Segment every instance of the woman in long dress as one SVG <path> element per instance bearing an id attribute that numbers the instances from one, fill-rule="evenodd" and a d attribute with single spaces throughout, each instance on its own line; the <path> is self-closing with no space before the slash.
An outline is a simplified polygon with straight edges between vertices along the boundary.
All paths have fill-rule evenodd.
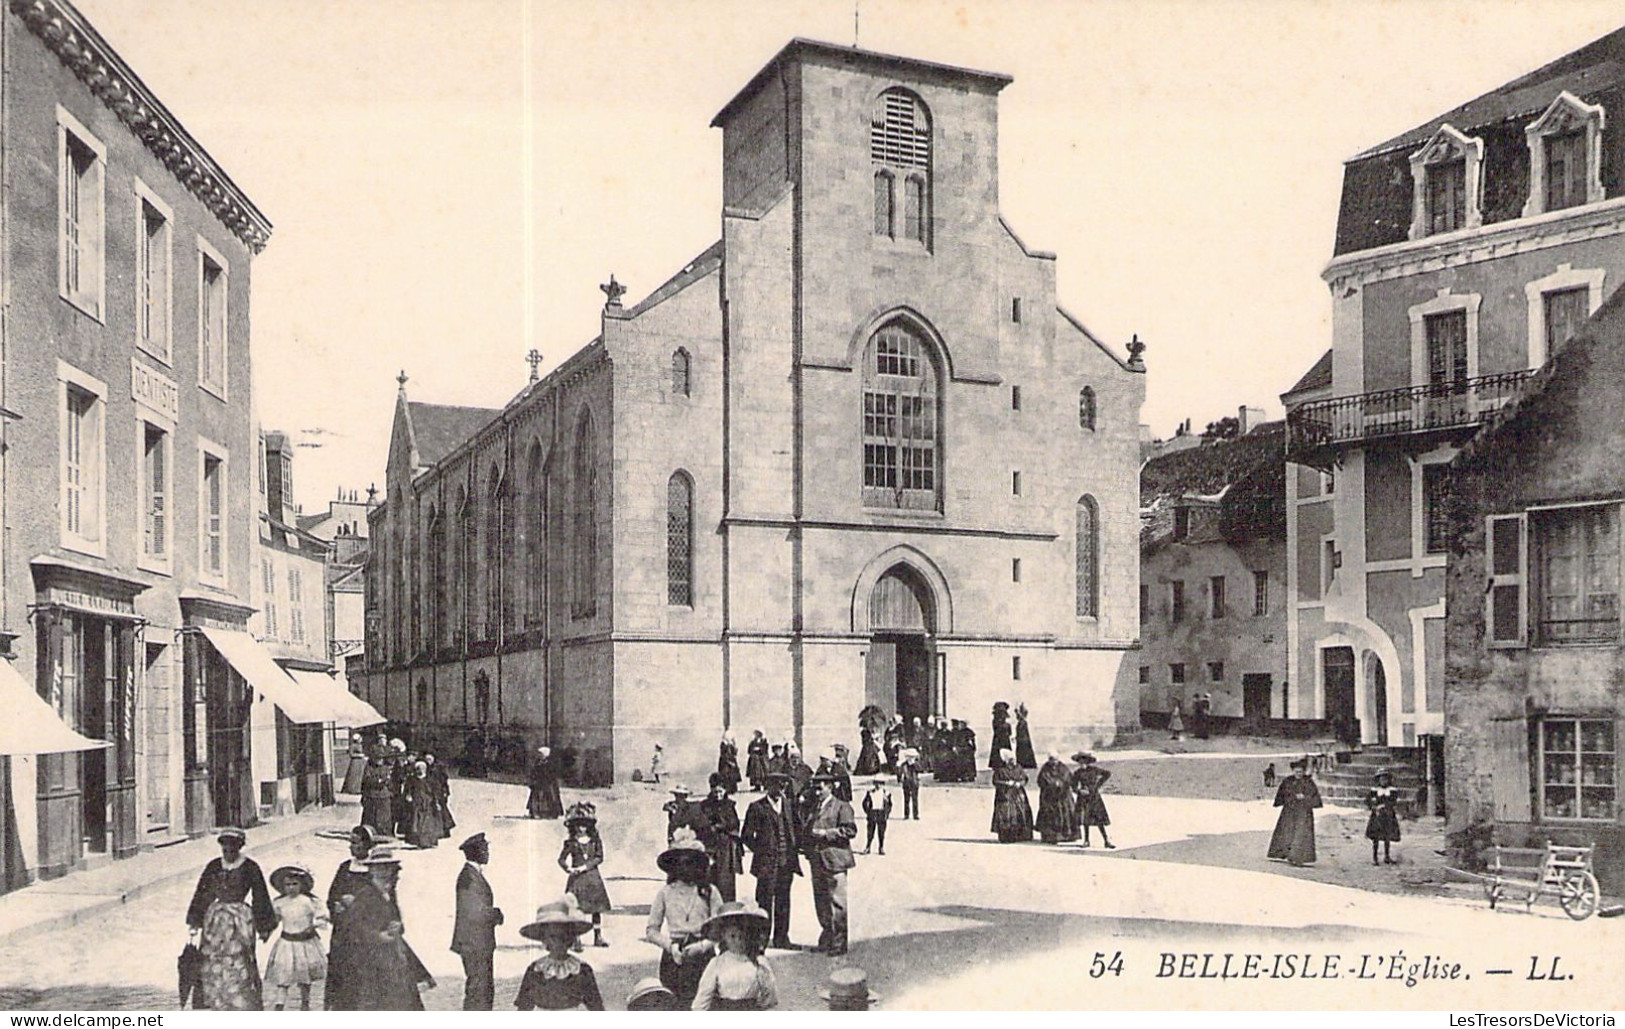
<path id="1" fill-rule="evenodd" d="M 769 745 L 762 730 L 756 729 L 747 747 L 746 777 L 752 791 L 761 790 L 768 770 L 768 761 Z"/>
<path id="2" fill-rule="evenodd" d="M 1034 769 L 1038 767 L 1031 737 L 1028 716 L 1028 710 L 1024 703 L 1020 703 L 1014 709 L 1015 719 L 1015 750 L 1018 764 L 1025 769 Z"/>
<path id="3" fill-rule="evenodd" d="M 992 736 L 988 768 L 997 770 L 1002 760 L 1002 755 L 1009 751 L 1013 754 L 1012 729 L 1008 702 L 1001 701 L 994 704 L 992 712 Z"/>
<path id="4" fill-rule="evenodd" d="M 374 834 L 365 824 L 352 831 L 349 843 L 351 857 L 337 868 L 326 896 L 332 930 L 328 958 L 328 971 L 324 993 L 324 1007 L 328 1010 L 356 1010 L 362 1007 L 358 1002 L 358 995 L 369 989 L 362 966 L 362 943 L 357 923 L 350 916 L 358 892 L 363 888 L 371 888 L 371 875 L 365 862 L 375 845 Z"/>
<path id="5" fill-rule="evenodd" d="M 1081 765 L 1072 775 L 1077 801 L 1078 819 L 1084 846 L 1090 846 L 1090 828 L 1098 829 L 1105 849 L 1116 849 L 1107 836 L 1106 826 L 1110 824 L 1110 818 L 1101 793 L 1102 787 L 1111 777 L 1111 772 L 1097 765 L 1097 760 L 1092 753 L 1080 752 L 1073 757 Z"/>
<path id="6" fill-rule="evenodd" d="M 1001 843 L 1031 841 L 1034 829 L 1032 813 L 1026 787 L 1028 776 L 1015 762 L 1013 751 L 1007 750 L 996 756 L 1000 762 L 993 775 L 995 798 L 991 828 Z"/>
<path id="7" fill-rule="evenodd" d="M 565 817 L 566 836 L 557 862 L 567 874 L 566 893 L 574 897 L 582 912 L 591 918 L 595 947 L 608 947 L 608 942 L 602 937 L 601 916 L 613 908 L 599 868 L 604 860 L 603 844 L 598 832 L 595 806 L 589 802 L 580 802 L 573 805 Z M 581 950 L 579 935 L 572 943 L 573 950 Z"/>
<path id="8" fill-rule="evenodd" d="M 1051 752 L 1037 777 L 1040 794 L 1040 803 L 1035 825 L 1043 841 L 1047 843 L 1071 842 L 1079 838 L 1076 811 L 1076 802 L 1071 771 L 1056 753 Z"/>
<path id="9" fill-rule="evenodd" d="M 434 754 L 426 753 L 423 760 L 428 766 L 428 777 L 433 784 L 433 790 L 440 814 L 442 839 L 449 838 L 457 823 L 450 811 L 449 806 L 450 787 L 445 765 L 438 762 Z"/>
<path id="10" fill-rule="evenodd" d="M 734 800 L 729 796 L 725 782 L 718 774 L 710 778 L 710 794 L 696 806 L 693 827 L 711 860 L 711 881 L 725 902 L 736 900 L 736 878 L 741 870 L 740 820 Z"/>
<path id="11" fill-rule="evenodd" d="M 1307 759 L 1299 759 L 1290 763 L 1294 773 L 1281 781 L 1273 805 L 1282 809 L 1272 837 L 1267 856 L 1272 859 L 1281 859 L 1296 867 L 1312 864 L 1317 860 L 1313 809 L 1323 806 L 1316 784 L 1307 772 Z"/>
<path id="12" fill-rule="evenodd" d="M 343 794 L 361 794 L 362 784 L 368 763 L 364 738 L 360 732 L 352 732 L 350 739 L 348 758 L 348 763 L 342 785 L 338 791 Z"/>
<path id="13" fill-rule="evenodd" d="M 543 746 L 538 748 L 538 758 L 532 767 L 529 780 L 530 793 L 527 802 L 527 816 L 534 819 L 552 819 L 561 818 L 564 812 L 556 770 L 553 765 L 551 747 Z"/>
<path id="14" fill-rule="evenodd" d="M 217 834 L 222 856 L 211 860 L 199 878 L 185 918 L 189 929 L 198 936 L 203 960 L 201 972 L 201 1007 L 214 1010 L 262 1010 L 262 987 L 255 951 L 255 937 L 264 942 L 278 924 L 261 867 L 241 853 L 247 836 L 240 828 L 226 828 Z"/>
<path id="15" fill-rule="evenodd" d="M 426 762 L 418 761 L 406 787 L 410 802 L 411 820 L 405 836 L 408 843 L 419 848 L 434 848 L 445 835 L 441 813 L 442 807 L 436 783 L 429 775 Z"/>
<path id="16" fill-rule="evenodd" d="M 738 761 L 738 746 L 732 735 L 725 733 L 720 741 L 717 774 L 723 777 L 728 784 L 729 793 L 737 790 L 741 777 Z"/>
<path id="17" fill-rule="evenodd" d="M 856 766 L 852 771 L 854 775 L 865 776 L 873 775 L 880 771 L 881 765 L 881 757 L 875 741 L 873 730 L 865 726 L 860 729 L 860 751 Z"/>

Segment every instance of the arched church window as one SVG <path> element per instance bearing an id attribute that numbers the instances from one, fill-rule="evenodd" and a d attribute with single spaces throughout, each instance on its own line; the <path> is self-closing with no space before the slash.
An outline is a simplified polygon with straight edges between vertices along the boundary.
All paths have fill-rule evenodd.
<path id="1" fill-rule="evenodd" d="M 572 616 L 579 619 L 595 614 L 597 594 L 597 526 L 595 436 L 593 420 L 589 409 L 583 408 L 577 422 L 574 443 L 572 489 Z"/>
<path id="2" fill-rule="evenodd" d="M 685 472 L 678 471 L 668 480 L 667 537 L 667 571 L 668 605 L 693 607 L 693 483 Z"/>
<path id="3" fill-rule="evenodd" d="M 547 554 L 546 550 L 547 486 L 542 448 L 539 442 L 531 446 L 528 462 L 528 517 L 526 523 L 526 551 L 524 565 L 526 569 L 525 603 L 528 624 L 535 625 L 543 621 L 546 592 Z"/>
<path id="4" fill-rule="evenodd" d="M 891 322 L 874 334 L 865 355 L 863 370 L 863 499 L 865 506 L 921 510 L 941 510 L 940 371 L 934 349 L 905 322 Z"/>
<path id="5" fill-rule="evenodd" d="M 1079 499 L 1076 508 L 1076 535 L 1075 546 L 1076 576 L 1076 615 L 1080 618 L 1097 618 L 1099 613 L 1099 539 L 1098 508 L 1092 497 L 1085 495 Z"/>
<path id="6" fill-rule="evenodd" d="M 875 234 L 891 237 L 897 235 L 895 185 L 900 178 L 904 185 L 903 238 L 929 245 L 932 133 L 929 111 L 921 100 L 910 91 L 893 88 L 882 93 L 875 103 L 871 121 L 871 157 L 875 170 Z"/>
<path id="7" fill-rule="evenodd" d="M 1086 386 L 1080 391 L 1079 398 L 1078 415 L 1080 427 L 1086 430 L 1094 431 L 1096 427 L 1096 399 L 1095 394 L 1091 387 Z"/>
<path id="8" fill-rule="evenodd" d="M 671 389 L 674 396 L 689 397 L 691 390 L 691 359 L 686 349 L 679 348 L 672 354 L 671 363 Z"/>

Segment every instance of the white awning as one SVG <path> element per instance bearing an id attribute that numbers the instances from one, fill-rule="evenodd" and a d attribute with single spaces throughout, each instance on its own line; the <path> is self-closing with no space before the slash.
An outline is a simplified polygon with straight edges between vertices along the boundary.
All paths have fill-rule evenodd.
<path id="1" fill-rule="evenodd" d="M 211 644 L 254 689 L 272 702 L 295 724 L 319 723 L 333 721 L 334 714 L 330 707 L 298 686 L 276 662 L 265 648 L 246 632 L 205 627 L 201 630 Z"/>
<path id="2" fill-rule="evenodd" d="M 371 705 L 349 693 L 343 677 L 322 672 L 293 669 L 284 670 L 313 698 L 317 698 L 332 714 L 325 721 L 331 721 L 337 728 L 358 728 L 382 723 L 386 721 Z"/>
<path id="3" fill-rule="evenodd" d="M 0 710 L 5 713 L 0 719 L 0 756 L 71 752 L 107 748 L 109 743 L 88 739 L 70 728 L 57 714 L 22 678 L 9 660 L 0 659 Z"/>

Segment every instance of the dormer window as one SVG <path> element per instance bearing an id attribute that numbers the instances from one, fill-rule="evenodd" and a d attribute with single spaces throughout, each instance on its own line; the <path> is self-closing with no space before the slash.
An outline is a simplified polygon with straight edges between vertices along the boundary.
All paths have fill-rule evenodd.
<path id="1" fill-rule="evenodd" d="M 1440 127 L 1423 147 L 1409 157 L 1413 180 L 1413 217 L 1408 238 L 1415 239 L 1463 229 L 1478 228 L 1482 223 L 1481 211 L 1483 140 L 1468 137 L 1447 124 Z"/>
<path id="2" fill-rule="evenodd" d="M 879 236 L 930 245 L 930 216 L 932 136 L 929 112 L 919 98 L 906 90 L 892 89 L 881 94 L 874 106 L 871 125 L 871 155 L 874 177 L 874 232 Z M 902 191 L 902 211 L 898 211 L 898 189 Z"/>
<path id="3" fill-rule="evenodd" d="M 1564 90 L 1539 118 L 1524 129 L 1530 156 L 1530 193 L 1523 212 L 1527 216 L 1598 202 L 1604 198 L 1601 182 L 1601 132 L 1605 125 L 1605 111 L 1600 105 L 1588 104 Z"/>

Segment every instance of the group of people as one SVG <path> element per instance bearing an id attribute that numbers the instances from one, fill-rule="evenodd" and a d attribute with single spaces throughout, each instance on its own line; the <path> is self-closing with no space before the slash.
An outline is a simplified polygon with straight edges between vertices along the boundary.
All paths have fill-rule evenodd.
<path id="1" fill-rule="evenodd" d="M 362 805 L 361 822 L 375 833 L 399 838 L 418 848 L 431 848 L 449 836 L 456 823 L 449 808 L 450 784 L 445 768 L 437 762 L 435 755 L 426 751 L 420 754 L 408 750 L 406 744 L 399 739 L 390 740 L 380 733 L 361 756 L 359 768 L 354 753 L 346 783 L 358 776 Z"/>
<path id="2" fill-rule="evenodd" d="M 1273 805 L 1282 809 L 1271 839 L 1267 856 L 1300 867 L 1314 864 L 1318 860 L 1313 811 L 1324 804 L 1309 768 L 1310 762 L 1306 756 L 1290 762 L 1291 774 L 1279 781 Z M 1369 812 L 1365 834 L 1371 845 L 1372 864 L 1395 864 L 1391 844 L 1400 840 L 1399 808 L 1403 793 L 1395 785 L 1392 771 L 1385 769 L 1376 773 L 1373 786 L 1368 790 L 1365 803 Z M 1273 763 L 1267 771 L 1266 783 L 1273 779 Z"/>
<path id="3" fill-rule="evenodd" d="M 999 762 L 993 773 L 995 796 L 991 830 L 1005 843 L 1031 841 L 1036 831 L 1043 842 L 1055 844 L 1078 842 L 1091 847 L 1091 830 L 1098 831 L 1104 847 L 1115 849 L 1106 832 L 1110 819 L 1101 790 L 1112 774 L 1100 766 L 1094 754 L 1080 751 L 1071 757 L 1078 767 L 1072 769 L 1053 751 L 1037 774 L 1040 801 L 1037 817 L 1033 816 L 1027 791 L 1028 776 L 1011 749 L 998 754 Z"/>

